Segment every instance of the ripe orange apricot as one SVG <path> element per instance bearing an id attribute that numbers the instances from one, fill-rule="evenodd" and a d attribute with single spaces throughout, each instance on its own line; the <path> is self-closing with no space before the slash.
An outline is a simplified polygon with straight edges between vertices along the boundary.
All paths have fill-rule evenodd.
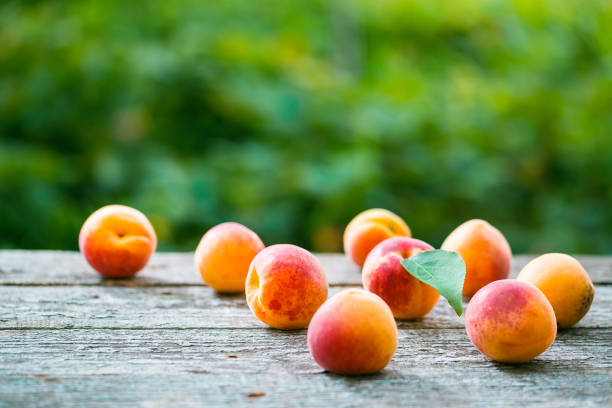
<path id="1" fill-rule="evenodd" d="M 257 254 L 251 263 L 247 277 L 245 290 L 248 305 L 257 318 L 270 326 L 280 329 L 297 329 L 306 327 L 316 311 L 327 298 L 328 286 L 324 271 L 318 259 L 305 249 L 289 244 L 280 244 L 267 247 Z"/>
<path id="2" fill-rule="evenodd" d="M 567 328 L 573 326 L 588 312 L 594 297 L 595 290 L 592 282 L 587 272 L 577 260 L 569 255 L 558 253 L 550 253 L 538 257 L 529 262 L 518 275 L 517 280 L 531 283 L 540 289 L 550 302 L 554 310 L 557 322 L 560 328 Z"/>
<path id="3" fill-rule="evenodd" d="M 377 244 L 388 238 L 399 236 L 411 237 L 411 230 L 401 218 L 395 214 L 385 209 L 369 209 L 359 214 L 350 221 L 345 230 L 343 238 L 344 250 L 348 257 L 356 264 L 362 267 L 368 254 Z"/>
<path id="4" fill-rule="evenodd" d="M 196 267 L 207 285 L 220 292 L 240 292 L 245 290 L 245 280 L 252 260 L 265 246 L 256 233 L 241 224 L 233 222 L 227 222 L 215 226 L 205 233 L 196 249 L 194 257 Z"/>
<path id="5" fill-rule="evenodd" d="M 329 371 L 341 374 L 364 374 L 377 372 L 385 367 L 391 359 L 397 346 L 397 327 L 390 309 L 382 299 L 374 294 L 360 289 L 347 289 L 333 296 L 323 304 L 315 314 L 309 326 L 307 335 L 309 348 L 314 359 L 320 366 Z"/>
<path id="6" fill-rule="evenodd" d="M 466 330 L 473 344 L 485 355 L 494 360 L 501 362 L 516 363 L 528 361 L 542 353 L 551 345 L 555 338 L 557 330 L 554 312 L 552 307 L 542 292 L 532 284 L 515 280 L 506 279 L 493 282 L 480 289 L 469 302 L 465 316 Z"/>
<path id="7" fill-rule="evenodd" d="M 103 276 L 109 278 L 122 278 L 131 277 L 144 268 L 156 248 L 157 240 L 153 227 L 145 215 L 133 208 L 122 205 L 109 205 L 101 208 L 90 215 L 82 226 L 79 236 L 79 245 L 81 252 L 92 267 Z"/>
<path id="8" fill-rule="evenodd" d="M 462 224 L 452 231 L 442 244 L 441 249 L 458 252 L 462 257 L 466 265 L 466 274 L 462 292 L 464 296 L 471 297 L 482 287 L 493 281 L 507 278 L 510 272 L 512 253 L 508 242 L 500 231 L 484 220 L 474 219 Z"/>
<path id="9" fill-rule="evenodd" d="M 428 244 L 417 239 L 405 237 L 394 237 L 381 242 L 367 256 L 363 269 L 362 278 L 364 288 L 369 291 L 381 297 L 389 306 L 395 318 L 402 319 L 414 319 L 423 317 L 433 309 L 439 297 L 439 293 L 432 287 L 416 278 L 403 267 L 400 262 L 404 259 L 425 251 L 433 250 L 434 248 Z"/>

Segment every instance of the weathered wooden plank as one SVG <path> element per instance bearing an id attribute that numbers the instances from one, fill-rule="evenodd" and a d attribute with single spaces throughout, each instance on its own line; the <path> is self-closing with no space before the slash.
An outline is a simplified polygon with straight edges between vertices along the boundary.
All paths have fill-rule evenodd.
<path id="1" fill-rule="evenodd" d="M 523 405 L 563 407 L 568 406 L 610 406 L 612 384 L 612 356 L 608 348 L 612 340 L 612 329 L 579 329 L 562 332 L 549 350 L 529 363 L 518 365 L 506 365 L 489 361 L 472 346 L 463 330 L 400 330 L 398 349 L 388 368 L 373 376 L 345 377 L 323 372 L 314 362 L 308 352 L 304 331 L 283 332 L 275 330 L 235 330 L 228 337 L 228 330 L 106 330 L 0 330 L 0 405 L 45 407 L 122 406 L 216 406 L 245 403 L 261 406 L 335 406 L 340 407 L 370 404 L 378 406 L 418 405 L 423 406 L 468 406 L 487 407 Z"/>
<path id="2" fill-rule="evenodd" d="M 5 251 L 0 251 L 0 285 L 33 284 L 70 284 L 93 285 L 149 286 L 172 285 L 204 285 L 194 266 L 192 253 L 155 253 L 149 264 L 135 279 L 125 280 L 103 280 L 88 265 L 78 252 L 58 251 Z M 360 270 L 342 254 L 316 254 L 323 264 L 331 285 L 361 284 Z M 612 257 L 578 255 L 577 257 L 587 270 L 595 283 L 602 284 L 612 284 Z M 515 276 L 528 261 L 535 257 L 531 255 L 518 255 L 513 258 L 513 267 L 511 277 Z"/>
<path id="3" fill-rule="evenodd" d="M 157 253 L 153 255 L 147 267 L 133 279 L 121 280 L 104 280 L 88 265 L 80 253 L 69 251 L 48 251 L 0 250 L 0 284 L 34 284 L 45 285 L 64 284 L 134 286 L 205 285 L 193 264 L 193 253 Z M 358 268 L 350 263 L 342 254 L 316 254 L 324 266 L 330 284 L 360 283 L 360 272 Z"/>
<path id="4" fill-rule="evenodd" d="M 260 328 L 266 326 L 254 317 L 248 308 L 244 295 L 218 295 L 210 288 L 203 286 L 172 287 L 168 288 L 156 287 L 72 286 L 0 286 L 0 328 Z M 612 327 L 612 286 L 597 286 L 595 299 L 591 309 L 577 327 Z M 444 298 L 440 298 L 439 302 L 431 313 L 422 320 L 399 323 L 401 327 L 417 329 L 432 328 L 463 328 L 463 319 L 457 317 Z M 337 293 L 345 287 L 332 287 L 329 295 Z"/>

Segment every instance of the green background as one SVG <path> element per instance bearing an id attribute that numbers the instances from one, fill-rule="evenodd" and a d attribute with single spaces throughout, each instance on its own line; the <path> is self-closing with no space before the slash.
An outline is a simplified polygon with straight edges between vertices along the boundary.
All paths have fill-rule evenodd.
<path id="1" fill-rule="evenodd" d="M 202 234 L 215 223 L 234 219 L 257 231 L 266 244 L 290 242 L 318 251 L 340 251 L 343 227 L 359 211 L 372 207 L 386 207 L 404 218 L 418 237 L 438 246 L 453 228 L 469 218 L 485 218 L 507 235 L 514 252 L 611 253 L 612 238 L 612 1 L 311 1 L 54 1 L 0 2 L 0 247 L 76 249 L 78 232 L 87 215 L 102 205 L 119 202 L 141 209 L 155 225 L 162 250 L 193 250 Z"/>

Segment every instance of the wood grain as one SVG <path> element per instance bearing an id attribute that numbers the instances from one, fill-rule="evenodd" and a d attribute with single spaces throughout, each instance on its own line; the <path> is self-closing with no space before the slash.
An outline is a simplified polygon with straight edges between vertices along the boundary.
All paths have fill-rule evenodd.
<path id="1" fill-rule="evenodd" d="M 0 286 L 0 298 L 2 302 L 0 309 L 0 328 L 262 328 L 266 326 L 253 316 L 247 305 L 244 295 L 218 295 L 209 287 L 200 286 L 163 288 L 159 287 L 136 288 L 132 287 L 66 286 Z M 612 327 L 612 286 L 597 286 L 595 298 L 590 311 L 576 326 L 597 328 Z M 421 320 L 399 322 L 400 326 L 416 329 L 433 328 L 464 328 L 463 319 L 456 315 L 442 296 L 433 311 Z M 333 286 L 330 290 L 330 296 L 346 288 Z"/>
<path id="2" fill-rule="evenodd" d="M 400 405 L 494 407 L 517 406 L 594 407 L 612 406 L 612 257 L 578 256 L 596 284 L 595 300 L 589 314 L 574 328 L 560 331 L 551 349 L 527 364 L 507 365 L 489 361 L 472 346 L 466 334 L 462 319 L 456 316 L 443 298 L 425 319 L 398 323 L 400 344 L 390 365 L 376 376 L 344 377 L 324 372 L 310 357 L 304 330 L 286 332 L 267 328 L 252 315 L 242 294 L 221 296 L 203 284 L 193 265 L 191 253 L 158 253 L 143 272 L 132 280 L 103 280 L 89 267 L 78 252 L 42 251 L 0 251 L 0 407 L 101 407 L 214 406 L 309 407 L 396 406 Z M 360 271 L 341 254 L 318 254 L 331 284 L 330 295 L 360 283 Z M 534 256 L 514 256 L 512 277 Z"/>
<path id="3" fill-rule="evenodd" d="M 608 346 L 612 340 L 612 332 L 608 330 L 584 329 L 562 332 L 549 350 L 529 363 L 518 365 L 506 365 L 489 361 L 473 348 L 463 330 L 400 330 L 398 349 L 392 361 L 384 371 L 373 376 L 343 377 L 323 372 L 311 358 L 306 346 L 305 331 L 282 332 L 277 330 L 222 330 L 123 330 L 95 329 L 91 330 L 5 330 L 0 332 L 0 353 L 3 363 L 0 369 L 0 401 L 3 405 L 54 406 L 116 406 L 118 400 L 125 405 L 157 406 L 169 404 L 184 406 L 219 406 L 231 404 L 256 404 L 264 406 L 353 406 L 371 403 L 380 406 L 414 405 L 431 406 L 465 405 L 485 407 L 524 404 L 547 406 L 574 406 L 588 400 L 590 406 L 610 404 L 612 359 Z M 257 401 L 250 401 L 248 394 L 261 395 Z"/>
<path id="4" fill-rule="evenodd" d="M 133 279 L 125 280 L 104 280 L 89 266 L 78 252 L 60 251 L 5 251 L 0 252 L 0 285 L 90 285 L 135 286 L 204 285 L 194 266 L 192 253 L 155 253 L 148 266 Z M 316 254 L 325 269 L 330 285 L 361 285 L 361 276 L 359 269 L 342 254 Z M 594 283 L 601 284 L 612 284 L 612 263 L 609 258 L 602 256 L 585 256 L 577 255 L 577 257 L 589 273 Z M 515 277 L 525 264 L 536 256 L 533 255 L 518 255 L 513 258 L 511 277 Z"/>

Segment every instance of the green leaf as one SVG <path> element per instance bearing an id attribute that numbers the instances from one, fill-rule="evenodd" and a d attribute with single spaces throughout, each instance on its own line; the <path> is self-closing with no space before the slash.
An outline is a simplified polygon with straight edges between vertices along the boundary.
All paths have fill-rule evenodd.
<path id="1" fill-rule="evenodd" d="M 456 312 L 459 317 L 462 313 L 462 289 L 466 272 L 465 262 L 457 252 L 442 250 L 432 250 L 423 252 L 401 261 L 404 268 L 416 278 L 436 289 L 441 295 L 445 297 Z"/>

